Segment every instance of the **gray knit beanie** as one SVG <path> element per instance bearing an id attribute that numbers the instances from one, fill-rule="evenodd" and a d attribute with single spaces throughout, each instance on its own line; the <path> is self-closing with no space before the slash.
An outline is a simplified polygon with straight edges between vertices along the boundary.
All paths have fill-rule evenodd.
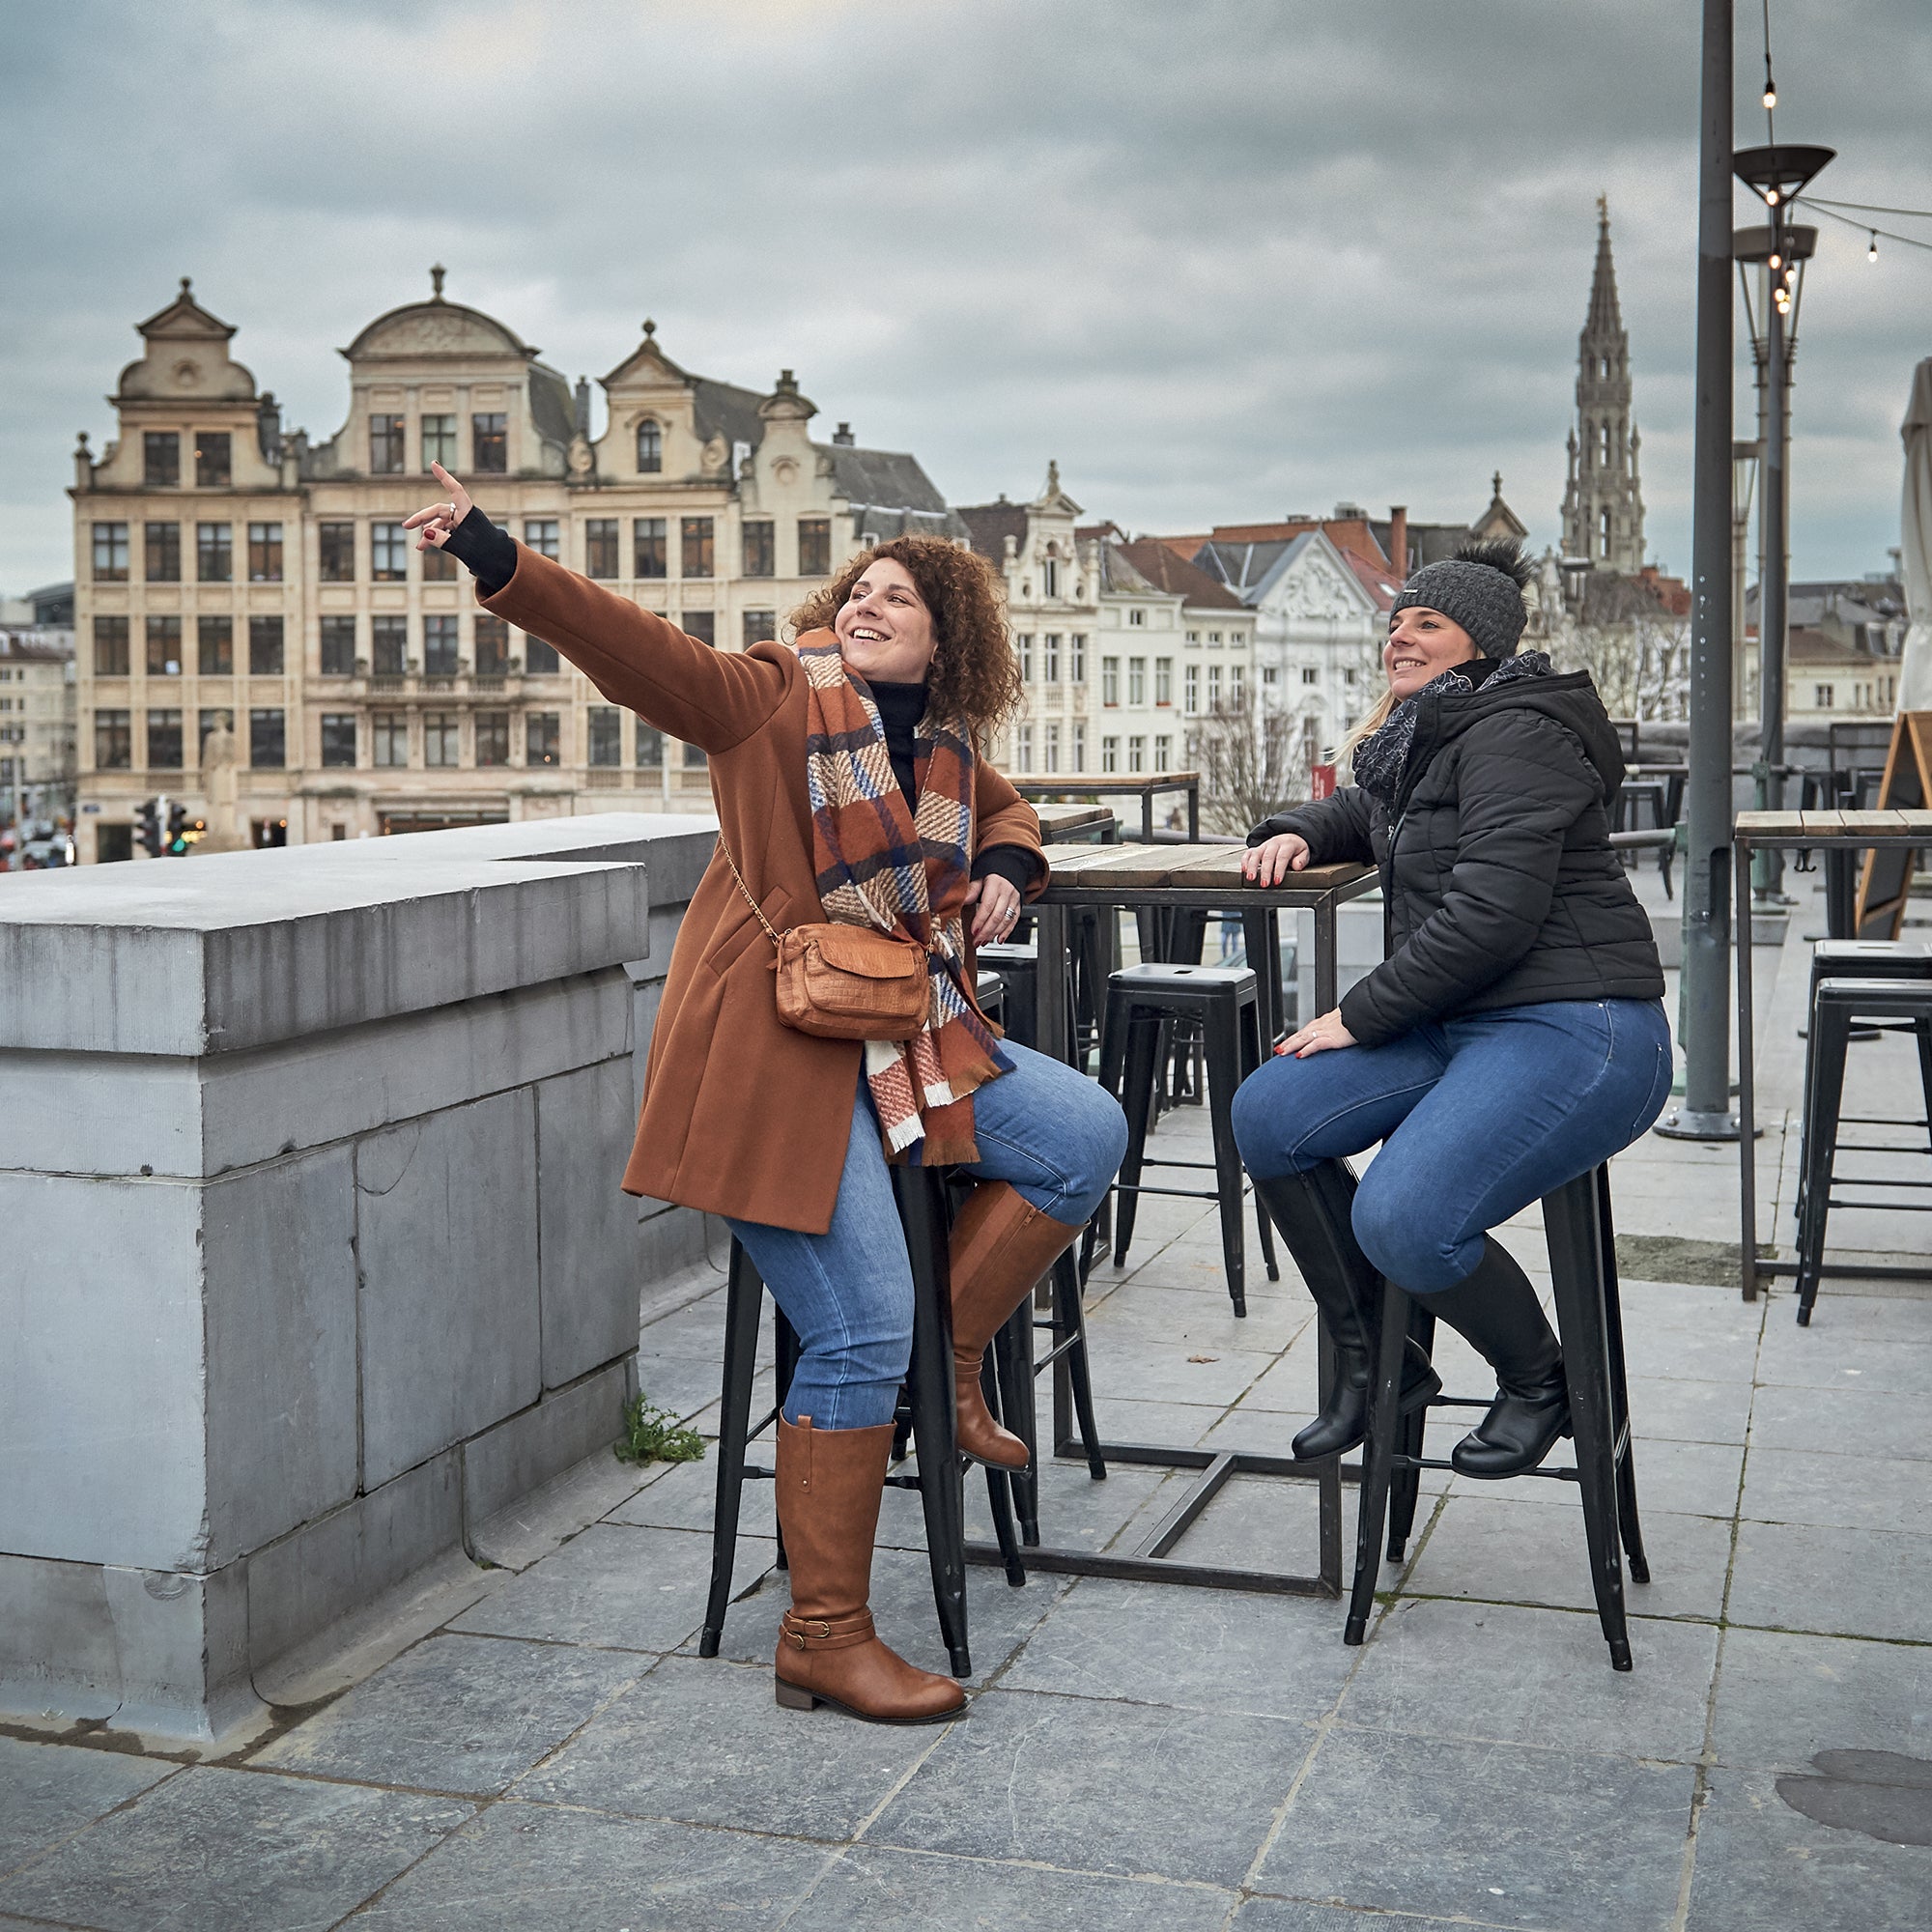
<path id="1" fill-rule="evenodd" d="M 1515 654 L 1527 618 L 1522 590 L 1533 571 L 1518 544 L 1500 539 L 1463 544 L 1455 556 L 1423 566 L 1409 577 L 1391 609 L 1391 620 L 1405 609 L 1421 606 L 1438 611 L 1467 631 L 1481 656 L 1501 660 Z"/>

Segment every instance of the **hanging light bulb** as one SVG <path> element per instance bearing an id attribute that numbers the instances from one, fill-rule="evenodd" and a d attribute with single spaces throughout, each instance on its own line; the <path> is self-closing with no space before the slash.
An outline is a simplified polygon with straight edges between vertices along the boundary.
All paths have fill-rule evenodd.
<path id="1" fill-rule="evenodd" d="M 1781 256 L 1774 252 L 1769 258 L 1769 267 L 1775 270 L 1778 270 L 1783 266 Z"/>
<path id="2" fill-rule="evenodd" d="M 1876 263 L 1879 258 L 1876 231 L 1872 231 L 1867 255 L 1868 262 Z"/>
<path id="3" fill-rule="evenodd" d="M 1763 96 L 1763 105 L 1768 110 L 1775 108 L 1777 97 L 1775 84 L 1768 78 L 1767 83 Z"/>

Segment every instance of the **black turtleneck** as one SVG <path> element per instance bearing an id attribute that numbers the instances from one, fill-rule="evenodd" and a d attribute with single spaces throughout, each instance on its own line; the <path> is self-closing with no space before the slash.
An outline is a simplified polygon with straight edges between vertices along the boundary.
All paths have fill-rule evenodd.
<path id="1" fill-rule="evenodd" d="M 918 797 L 915 740 L 925 703 L 925 684 L 871 681 L 869 686 L 878 708 L 895 775 L 908 803 L 916 809 Z M 492 524 L 480 508 L 473 506 L 446 541 L 445 550 L 473 572 L 480 595 L 490 597 L 507 585 L 516 569 L 516 543 L 507 533 Z M 1002 876 L 1023 894 L 1041 867 L 1037 857 L 1023 846 L 995 845 L 979 853 L 973 867 L 973 877 Z"/>

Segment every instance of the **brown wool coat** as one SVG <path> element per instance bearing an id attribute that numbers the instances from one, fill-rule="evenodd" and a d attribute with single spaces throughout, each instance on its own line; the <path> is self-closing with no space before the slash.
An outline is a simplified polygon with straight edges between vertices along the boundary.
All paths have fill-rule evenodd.
<path id="1" fill-rule="evenodd" d="M 829 1228 L 844 1160 L 862 1059 L 860 1043 L 814 1038 L 783 1027 L 777 1018 L 771 947 L 720 856 L 714 854 L 683 920 L 652 1035 L 642 1112 L 623 1188 L 723 1215 L 821 1234 Z M 715 802 L 725 839 L 771 923 L 780 929 L 825 919 L 817 894 L 806 763 L 807 684 L 794 651 L 771 641 L 738 654 L 703 645 L 633 603 L 519 545 L 515 576 L 483 606 L 551 644 L 584 671 L 605 696 L 708 755 Z M 976 766 L 975 851 L 999 843 L 1040 852 L 1038 817 L 1001 775 L 982 760 Z M 1045 886 L 1042 868 L 1029 895 Z"/>

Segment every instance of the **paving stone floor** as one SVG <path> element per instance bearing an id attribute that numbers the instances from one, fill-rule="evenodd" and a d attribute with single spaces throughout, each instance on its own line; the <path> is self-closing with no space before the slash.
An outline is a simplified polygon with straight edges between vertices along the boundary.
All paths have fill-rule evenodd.
<path id="1" fill-rule="evenodd" d="M 951 1727 L 904 1732 L 775 1709 L 768 1665 L 786 1583 L 774 1568 L 769 1489 L 752 1492 L 723 1658 L 698 1660 L 711 1466 L 586 1471 L 505 1545 L 479 1599 L 356 1682 L 220 1764 L 0 1733 L 0 1925 L 213 1932 L 319 1928 L 819 1931 L 1332 1932 L 1467 1926 L 1613 1932 L 1923 1928 L 1932 1913 L 1932 1294 L 1891 1283 L 1829 1284 L 1814 1327 L 1797 1330 L 1788 1289 L 1747 1307 L 1732 1288 L 1631 1278 L 1624 1285 L 1640 1492 L 1655 1580 L 1633 1587 L 1634 1673 L 1612 1673 L 1590 1605 L 1574 1487 L 1435 1480 L 1364 1648 L 1344 1649 L 1337 1603 L 1036 1576 L 1017 1591 L 990 1569 L 971 1573 L 974 1707 Z M 1089 1318 L 1104 1430 L 1120 1437 L 1283 1446 L 1313 1399 L 1313 1310 L 1291 1270 L 1269 1285 L 1252 1256 L 1249 1319 L 1231 1317 L 1210 1209 L 1152 1203 L 1125 1269 L 1095 1268 Z M 1735 1231 L 1734 1152 L 1644 1141 L 1616 1166 L 1621 1232 L 1675 1238 L 1705 1274 Z M 643 1338 L 645 1388 L 703 1424 L 716 1388 L 722 1307 L 712 1275 L 653 1297 Z M 1208 1559 L 1313 1567 L 1315 1512 L 1308 1485 L 1234 1482 L 1182 1547 Z M 1048 1538 L 1100 1548 L 1135 1539 L 1171 1505 L 1179 1480 L 1145 1467 L 1044 1472 Z M 914 1497 L 889 1492 L 874 1595 L 881 1627 L 919 1662 L 941 1666 Z M 1902 1104 L 1914 1082 L 1906 1047 L 1858 1047 L 1864 1091 Z M 1923 1252 L 1924 1234 L 1854 1213 L 1834 1237 L 1850 1248 Z M 1768 1231 L 1789 1205 L 1789 1150 L 1767 1133 Z M 1453 1336 L 1441 1350 L 1452 1388 L 1488 1389 Z M 1547 1274 L 1533 1212 L 1506 1234 L 1528 1266 Z M 1161 1129 L 1166 1151 L 1204 1138 L 1191 1109 Z"/>

